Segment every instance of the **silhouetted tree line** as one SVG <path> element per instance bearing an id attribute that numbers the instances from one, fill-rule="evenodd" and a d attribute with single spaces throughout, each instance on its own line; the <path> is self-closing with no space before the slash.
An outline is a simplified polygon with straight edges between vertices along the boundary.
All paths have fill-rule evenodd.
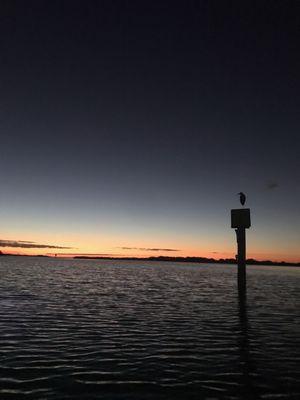
<path id="1" fill-rule="evenodd" d="M 192 263 L 221 264 L 236 264 L 237 262 L 235 258 L 222 258 L 218 259 L 202 257 L 185 257 L 163 256 L 155 256 L 142 258 L 140 257 L 115 257 L 93 256 L 74 256 L 73 259 L 92 259 L 115 260 L 127 260 L 158 261 L 162 262 L 166 261 L 173 262 Z M 285 266 L 300 266 L 300 262 L 298 263 L 286 262 L 282 261 L 280 262 L 276 262 L 268 260 L 257 260 L 250 258 L 246 260 L 246 265 L 262 265 Z M 4 253 L 0 250 L 0 256 L 25 256 L 27 255 L 12 254 Z M 33 257 L 50 257 L 43 255 L 36 255 Z"/>
<path id="2" fill-rule="evenodd" d="M 154 261 L 158 261 L 162 262 L 167 261 L 172 262 L 195 263 L 232 264 L 236 264 L 237 262 L 235 258 L 224 258 L 218 259 L 202 257 L 185 257 L 163 256 L 155 256 L 143 258 L 137 257 L 106 257 L 100 256 L 102 257 L 92 256 L 75 256 L 74 259 L 95 259 L 118 260 L 133 260 Z M 300 263 L 284 262 L 285 261 L 277 262 L 266 260 L 256 260 L 251 258 L 246 260 L 247 265 L 260 265 L 295 266 L 300 266 Z"/>

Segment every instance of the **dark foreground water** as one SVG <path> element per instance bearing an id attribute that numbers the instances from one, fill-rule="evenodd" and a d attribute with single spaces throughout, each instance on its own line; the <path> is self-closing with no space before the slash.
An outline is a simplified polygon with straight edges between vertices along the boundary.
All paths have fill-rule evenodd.
<path id="1" fill-rule="evenodd" d="M 0 399 L 225 399 L 295 399 L 300 397 L 299 295 L 300 269 L 284 267 L 248 267 L 248 291 L 247 304 L 239 301 L 236 291 L 236 268 L 232 266 L 165 263 L 64 260 L 12 257 L 1 257 L 0 262 L 0 330 L 1 334 Z"/>

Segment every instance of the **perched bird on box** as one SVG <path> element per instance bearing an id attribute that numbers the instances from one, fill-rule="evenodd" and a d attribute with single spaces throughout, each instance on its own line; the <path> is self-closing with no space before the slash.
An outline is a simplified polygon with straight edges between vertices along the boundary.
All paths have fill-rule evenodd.
<path id="1" fill-rule="evenodd" d="M 238 195 L 240 195 L 240 202 L 243 206 L 245 204 L 246 200 L 246 196 L 243 192 L 239 192 Z"/>

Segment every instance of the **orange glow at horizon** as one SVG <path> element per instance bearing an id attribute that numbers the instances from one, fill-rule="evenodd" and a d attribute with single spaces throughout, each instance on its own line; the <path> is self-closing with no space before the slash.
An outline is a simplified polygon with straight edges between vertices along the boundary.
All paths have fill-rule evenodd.
<path id="1" fill-rule="evenodd" d="M 236 250 L 236 244 L 235 237 L 231 235 L 215 238 L 207 235 L 202 237 L 180 235 L 157 233 L 155 241 L 151 239 L 150 235 L 143 237 L 135 233 L 128 234 L 124 240 L 125 235 L 118 232 L 110 232 L 106 231 L 105 234 L 93 233 L 86 234 L 80 233 L 61 232 L 61 233 L 13 232 L 3 235 L 7 241 L 24 241 L 33 242 L 39 244 L 66 247 L 65 249 L 59 248 L 33 248 L 11 247 L 0 247 L 1 252 L 19 255 L 54 255 L 71 257 L 74 255 L 95 255 L 113 257 L 139 257 L 144 258 L 152 256 L 189 257 L 201 257 L 218 259 L 231 258 L 235 258 Z M 247 251 L 247 258 L 253 258 L 257 260 L 264 260 L 294 262 L 300 262 L 300 255 L 294 250 L 292 251 L 287 247 L 281 249 L 277 246 L 278 251 L 270 251 L 270 248 L 276 248 L 276 243 L 271 247 L 269 243 L 264 244 L 264 240 L 259 240 L 254 243 L 254 238 L 249 236 Z M 165 251 L 165 249 L 175 250 L 177 251 Z"/>
<path id="2" fill-rule="evenodd" d="M 77 255 L 108 257 L 132 257 L 143 258 L 159 256 L 180 257 L 198 257 L 213 258 L 217 260 L 229 258 L 235 258 L 235 251 L 211 251 L 204 249 L 183 249 L 179 251 L 145 251 L 132 249 L 126 249 L 111 247 L 103 249 L 87 247 L 78 246 L 75 251 L 64 249 L 57 249 L 37 248 L 39 249 L 31 248 L 4 247 L 0 249 L 5 254 L 35 256 L 39 255 L 50 256 L 66 257 L 70 258 Z M 281 262 L 281 261 L 297 263 L 300 261 L 299 256 L 283 254 L 278 253 L 274 254 L 268 252 L 248 251 L 247 258 L 252 258 L 258 260 L 268 260 L 276 262 Z"/>

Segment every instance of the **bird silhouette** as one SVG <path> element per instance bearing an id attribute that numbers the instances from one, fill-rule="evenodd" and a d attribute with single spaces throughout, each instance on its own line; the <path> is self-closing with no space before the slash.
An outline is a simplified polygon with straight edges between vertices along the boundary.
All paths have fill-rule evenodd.
<path id="1" fill-rule="evenodd" d="M 246 200 L 246 196 L 243 192 L 239 192 L 238 195 L 240 195 L 240 202 L 243 206 L 245 204 Z"/>

